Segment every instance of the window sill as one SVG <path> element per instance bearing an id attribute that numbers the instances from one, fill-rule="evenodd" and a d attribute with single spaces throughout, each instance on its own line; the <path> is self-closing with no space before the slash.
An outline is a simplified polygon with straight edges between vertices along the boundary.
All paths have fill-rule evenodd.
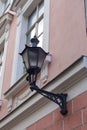
<path id="1" fill-rule="evenodd" d="M 21 90 L 27 83 L 26 78 L 27 74 L 23 75 L 12 87 L 11 85 L 11 88 L 7 90 L 4 94 L 6 99 L 9 99 L 9 97 L 13 96 Z"/>

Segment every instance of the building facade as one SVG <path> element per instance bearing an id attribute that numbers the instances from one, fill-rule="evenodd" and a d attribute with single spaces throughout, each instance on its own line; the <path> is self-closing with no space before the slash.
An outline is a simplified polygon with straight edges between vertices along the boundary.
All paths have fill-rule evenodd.
<path id="1" fill-rule="evenodd" d="M 9 0 L 0 0 L 0 46 L 0 129 L 3 130 L 56 130 L 87 130 L 87 77 L 87 0 L 56 0 Z M 19 54 L 24 48 L 26 44 L 31 46 L 30 39 L 35 36 L 36 35 L 39 40 L 38 46 L 42 47 L 46 52 L 49 52 L 49 56 L 45 61 L 42 71 L 38 77 L 37 84 L 45 90 L 55 93 L 68 93 L 67 102 L 67 107 L 68 113 L 63 116 L 60 112 L 60 107 L 55 103 L 38 94 L 37 92 L 30 90 L 30 86 L 26 79 L 27 75 L 21 56 Z"/>

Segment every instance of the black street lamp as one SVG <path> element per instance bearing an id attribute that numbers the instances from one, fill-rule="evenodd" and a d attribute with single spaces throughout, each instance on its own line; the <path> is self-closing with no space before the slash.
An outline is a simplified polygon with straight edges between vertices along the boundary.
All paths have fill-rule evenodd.
<path id="1" fill-rule="evenodd" d="M 39 88 L 36 84 L 37 77 L 38 73 L 40 73 L 41 70 L 45 59 L 48 54 L 48 53 L 45 52 L 41 47 L 37 47 L 37 45 L 39 42 L 39 41 L 35 35 L 34 38 L 31 39 L 32 47 L 30 47 L 27 45 L 25 45 L 25 49 L 19 54 L 22 56 L 24 65 L 25 65 L 26 70 L 29 75 L 28 74 L 27 80 L 29 81 L 30 87 L 30 88 L 32 91 L 35 90 L 40 94 L 56 103 L 60 106 L 61 110 L 61 112 L 64 116 L 67 112 L 67 104 L 66 102 L 67 94 L 62 94 L 64 93 L 59 94 L 55 94 L 44 90 Z"/>

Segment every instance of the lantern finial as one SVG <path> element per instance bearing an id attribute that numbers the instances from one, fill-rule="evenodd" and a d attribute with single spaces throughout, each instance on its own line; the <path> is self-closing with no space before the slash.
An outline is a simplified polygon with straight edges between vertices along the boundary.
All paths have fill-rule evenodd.
<path id="1" fill-rule="evenodd" d="M 36 36 L 35 34 L 34 38 L 31 39 L 32 47 L 37 47 L 37 45 L 39 42 L 39 41 Z"/>

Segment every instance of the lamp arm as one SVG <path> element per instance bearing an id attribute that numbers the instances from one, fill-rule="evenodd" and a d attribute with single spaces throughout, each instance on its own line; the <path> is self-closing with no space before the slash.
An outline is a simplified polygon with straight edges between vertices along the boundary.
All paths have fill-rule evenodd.
<path id="1" fill-rule="evenodd" d="M 52 101 L 59 105 L 59 106 L 61 110 L 62 111 L 60 111 L 62 115 L 65 115 L 67 112 L 67 104 L 66 100 L 67 98 L 67 94 L 59 93 L 61 94 L 55 94 L 44 90 L 39 88 L 35 83 L 31 83 L 30 85 L 31 85 L 30 89 L 33 91 L 34 90 L 38 91 L 36 92 L 38 93 Z"/>

